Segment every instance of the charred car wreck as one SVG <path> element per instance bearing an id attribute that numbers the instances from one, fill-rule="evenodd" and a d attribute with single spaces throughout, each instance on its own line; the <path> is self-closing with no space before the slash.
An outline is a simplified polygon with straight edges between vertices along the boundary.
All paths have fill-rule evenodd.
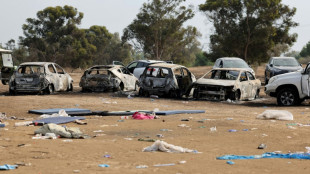
<path id="1" fill-rule="evenodd" d="M 79 86 L 81 87 L 83 92 L 90 91 L 101 92 L 109 90 L 113 90 L 115 91 L 119 90 L 124 91 L 131 91 L 138 90 L 138 79 L 132 74 L 124 67 L 120 65 L 98 65 L 90 68 L 86 70 L 81 78 Z"/>
<path id="2" fill-rule="evenodd" d="M 140 85 L 139 95 L 144 96 L 153 95 L 151 94 L 160 95 L 166 95 L 171 97 L 175 97 L 179 98 L 186 94 L 191 85 L 196 79 L 194 75 L 185 67 L 180 65 L 172 64 L 160 63 L 158 64 L 153 64 L 146 67 L 143 73 L 140 77 L 139 81 Z"/>
<path id="3" fill-rule="evenodd" d="M 194 89 L 193 98 L 197 99 L 218 100 L 225 100 L 229 99 L 234 100 L 251 100 L 255 98 L 259 97 L 259 95 L 261 84 L 260 80 L 256 79 L 254 75 L 250 71 L 246 69 L 232 68 L 217 68 L 219 69 L 214 69 L 209 72 L 192 84 L 192 88 Z"/>
<path id="4" fill-rule="evenodd" d="M 55 91 L 73 91 L 73 80 L 70 75 L 66 73 L 62 67 L 55 63 L 47 62 L 28 62 L 26 63 L 22 63 L 13 74 L 10 80 L 9 85 L 9 90 L 11 94 L 15 94 L 18 92 L 35 92 L 49 94 L 53 93 Z"/>

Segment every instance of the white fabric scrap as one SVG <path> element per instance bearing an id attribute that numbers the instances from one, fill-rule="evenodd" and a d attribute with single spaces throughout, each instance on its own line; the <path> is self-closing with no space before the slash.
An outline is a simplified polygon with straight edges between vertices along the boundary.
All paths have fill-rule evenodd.
<path id="1" fill-rule="evenodd" d="M 57 117 L 61 116 L 65 117 L 69 117 L 69 116 L 64 109 L 61 109 L 61 111 L 60 109 L 58 113 L 51 114 L 53 115 L 45 114 L 42 115 L 38 118 L 46 118 Z"/>
<path id="2" fill-rule="evenodd" d="M 154 144 L 143 149 L 143 152 L 147 152 L 158 151 L 174 153 L 195 153 L 198 151 L 194 150 L 185 148 L 178 146 L 174 146 L 176 145 L 169 144 L 163 141 L 157 140 Z"/>
<path id="3" fill-rule="evenodd" d="M 293 120 L 293 116 L 291 112 L 284 110 L 266 110 L 262 113 L 260 114 L 255 118 L 260 119 L 269 119 L 286 120 Z"/>

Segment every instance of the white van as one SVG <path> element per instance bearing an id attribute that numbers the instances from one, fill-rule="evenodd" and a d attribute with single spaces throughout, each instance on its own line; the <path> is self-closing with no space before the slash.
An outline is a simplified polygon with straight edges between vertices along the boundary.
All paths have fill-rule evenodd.
<path id="1" fill-rule="evenodd" d="M 11 50 L 7 50 L 3 49 L 0 48 L 0 66 L 1 70 L 0 75 L 0 79 L 3 85 L 7 85 L 9 81 L 12 74 L 13 74 L 14 68 L 12 56 L 12 52 Z"/>

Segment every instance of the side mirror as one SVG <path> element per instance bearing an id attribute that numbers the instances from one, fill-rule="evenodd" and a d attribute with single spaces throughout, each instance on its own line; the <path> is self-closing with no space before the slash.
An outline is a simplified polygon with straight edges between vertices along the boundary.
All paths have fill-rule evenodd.
<path id="1" fill-rule="evenodd" d="M 270 67 L 273 67 L 273 64 L 270 64 Z"/>

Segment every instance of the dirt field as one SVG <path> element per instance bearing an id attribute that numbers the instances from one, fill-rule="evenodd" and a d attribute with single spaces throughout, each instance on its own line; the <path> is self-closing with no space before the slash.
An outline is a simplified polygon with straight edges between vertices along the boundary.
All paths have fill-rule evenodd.
<path id="1" fill-rule="evenodd" d="M 227 164 L 225 160 L 217 160 L 216 157 L 229 154 L 242 155 L 259 155 L 267 152 L 280 151 L 284 153 L 306 151 L 305 147 L 310 146 L 310 141 L 309 137 L 310 127 L 305 126 L 301 127 L 293 123 L 308 124 L 310 117 L 309 102 L 304 102 L 302 106 L 292 107 L 278 107 L 274 98 L 267 97 L 261 89 L 261 99 L 236 103 L 165 99 L 155 99 L 136 97 L 129 99 L 125 96 L 121 97 L 115 97 L 110 93 L 81 93 L 78 84 L 81 73 L 71 73 L 75 81 L 74 86 L 74 91 L 70 93 L 57 93 L 53 95 L 30 95 L 8 96 L 8 86 L 0 85 L 0 112 L 5 112 L 7 117 L 16 116 L 17 118 L 36 119 L 38 115 L 28 114 L 28 110 L 33 109 L 64 108 L 83 108 L 93 110 L 121 111 L 126 110 L 153 110 L 157 108 L 161 110 L 190 110 L 194 109 L 205 110 L 205 114 L 184 114 L 164 116 L 154 120 L 141 120 L 125 119 L 122 123 L 119 116 L 102 117 L 98 116 L 86 116 L 87 125 L 78 125 L 74 123 L 65 124 L 69 127 L 79 127 L 82 132 L 93 138 L 87 139 L 74 139 L 70 142 L 63 141 L 64 139 L 33 140 L 34 132 L 40 126 L 27 126 L 15 127 L 14 124 L 26 120 L 2 120 L 8 124 L 0 130 L 0 150 L 1 154 L 0 165 L 22 163 L 27 164 L 9 172 L 14 173 L 60 174 L 67 173 L 158 173 L 184 174 L 193 173 L 197 174 L 230 173 L 310 173 L 310 160 L 286 159 L 270 159 L 234 160 L 235 164 L 231 165 Z M 203 153 L 178 153 L 152 152 L 142 152 L 143 148 L 150 146 L 153 142 L 138 141 L 139 138 L 150 139 L 160 139 L 170 144 L 196 150 Z M 294 121 L 281 121 L 259 120 L 255 117 L 267 109 L 289 110 L 294 116 Z M 191 69 L 198 78 L 211 67 L 197 67 Z M 259 67 L 256 73 L 259 78 L 263 79 L 263 67 Z M 153 167 L 157 164 L 169 164 L 174 162 L 174 166 Z M 260 143 L 267 144 L 267 149 L 256 149 Z M 98 167 L 99 164 L 109 164 L 106 168 Z M 147 165 L 148 168 L 136 169 L 140 165 Z M 216 126 L 217 131 L 211 133 L 210 128 Z M 236 129 L 238 132 L 229 132 L 228 129 Z M 159 138 L 155 136 L 160 133 L 165 137 Z M 160 131 L 167 128 L 172 131 Z M 102 130 L 102 133 L 94 133 L 98 130 Z M 189 121 L 181 121 L 181 119 L 189 119 Z M 110 154 L 110 158 L 103 157 Z M 183 127 L 179 127 L 183 124 L 187 124 Z"/>

